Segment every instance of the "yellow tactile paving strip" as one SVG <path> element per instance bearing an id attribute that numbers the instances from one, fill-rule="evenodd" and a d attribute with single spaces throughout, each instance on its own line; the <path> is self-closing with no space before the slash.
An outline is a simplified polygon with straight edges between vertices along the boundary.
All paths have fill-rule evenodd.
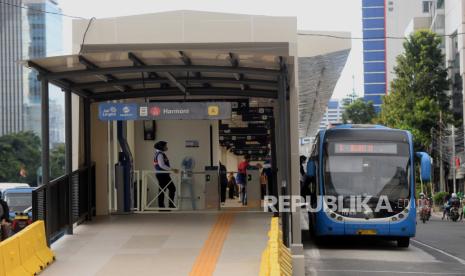
<path id="1" fill-rule="evenodd" d="M 201 250 L 199 255 L 198 255 L 190 273 L 189 276 L 206 276 L 213 275 L 217 262 L 222 250 L 225 241 L 227 237 L 234 218 L 234 213 L 223 213 L 218 216 L 216 221 L 206 241 Z"/>

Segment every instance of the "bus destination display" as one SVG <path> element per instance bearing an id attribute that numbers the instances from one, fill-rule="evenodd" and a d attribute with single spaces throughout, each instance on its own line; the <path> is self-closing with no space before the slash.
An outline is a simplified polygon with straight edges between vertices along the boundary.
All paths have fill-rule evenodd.
<path id="1" fill-rule="evenodd" d="M 397 154 L 397 144 L 391 143 L 335 143 L 335 154 L 360 153 L 385 154 Z"/>

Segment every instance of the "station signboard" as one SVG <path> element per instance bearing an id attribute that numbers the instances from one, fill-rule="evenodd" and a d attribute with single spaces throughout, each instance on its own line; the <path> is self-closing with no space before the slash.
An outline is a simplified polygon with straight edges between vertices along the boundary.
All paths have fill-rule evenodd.
<path id="1" fill-rule="evenodd" d="M 268 150 L 259 150 L 241 149 L 233 149 L 233 153 L 237 155 L 241 155 L 246 154 L 257 156 L 264 156 L 268 155 Z"/>
<path id="2" fill-rule="evenodd" d="M 104 121 L 127 120 L 226 120 L 231 118 L 231 103 L 227 102 L 158 102 L 156 103 L 147 103 L 143 104 L 135 103 L 101 103 L 99 106 L 99 118 Z"/>
<path id="3" fill-rule="evenodd" d="M 216 120 L 231 119 L 231 104 L 227 102 L 159 102 L 157 103 L 149 103 L 144 105 L 140 105 L 139 110 L 139 117 L 142 119 L 165 120 Z"/>
<path id="4" fill-rule="evenodd" d="M 247 113 L 242 115 L 242 121 L 248 122 L 249 121 L 265 121 L 273 119 L 273 117 L 272 115 L 257 113 Z"/>
<path id="5" fill-rule="evenodd" d="M 235 102 L 232 102 L 232 110 L 235 111 L 247 110 L 249 107 L 249 100 L 243 99 L 245 100 L 239 100 Z"/>
<path id="6" fill-rule="evenodd" d="M 237 111 L 240 115 L 250 113 L 252 114 L 256 113 L 257 114 L 264 114 L 268 115 L 273 116 L 273 107 L 249 107 L 246 109 L 242 109 Z"/>

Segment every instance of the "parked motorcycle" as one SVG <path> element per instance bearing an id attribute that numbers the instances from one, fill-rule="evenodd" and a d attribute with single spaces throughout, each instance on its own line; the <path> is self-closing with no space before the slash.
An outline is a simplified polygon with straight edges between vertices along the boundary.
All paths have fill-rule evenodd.
<path id="1" fill-rule="evenodd" d="M 12 229 L 14 233 L 18 233 L 19 232 L 30 224 L 32 223 L 32 207 L 28 208 L 22 212 L 15 212 L 15 216 L 12 221 Z"/>

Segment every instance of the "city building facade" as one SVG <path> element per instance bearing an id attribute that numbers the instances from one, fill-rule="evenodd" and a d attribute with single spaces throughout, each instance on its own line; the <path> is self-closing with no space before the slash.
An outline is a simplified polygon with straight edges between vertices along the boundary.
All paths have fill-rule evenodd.
<path id="1" fill-rule="evenodd" d="M 464 51 L 465 43 L 463 33 L 465 30 L 464 24 L 465 20 L 465 1 L 461 0 L 450 0 L 442 4 L 442 9 L 437 9 L 433 15 L 437 22 L 433 27 L 440 30 L 443 26 L 444 39 L 445 64 L 449 71 L 451 106 L 455 119 L 463 119 L 463 79 L 465 64 L 465 58 Z M 463 152 L 464 145 L 463 126 L 457 130 L 459 134 L 448 144 L 455 143 L 456 150 L 455 155 L 459 160 L 455 160 L 458 166 L 456 172 L 457 191 L 464 191 L 464 173 L 465 169 L 463 157 L 465 156 Z M 453 174 L 449 172 L 448 191 L 453 190 L 452 183 Z M 453 160 L 443 160 L 452 165 Z M 437 1 L 440 3 L 444 1 Z"/>
<path id="2" fill-rule="evenodd" d="M 437 10 L 436 17 L 444 16 L 444 33 L 449 35 L 444 37 L 445 61 L 449 72 L 449 76 L 451 83 L 450 91 L 451 101 L 451 105 L 455 118 L 459 119 L 463 118 L 463 78 L 465 62 L 464 49 L 465 44 L 463 37 L 463 33 L 465 30 L 463 23 L 465 19 L 465 13 L 464 11 L 465 5 L 464 1 L 458 0 L 449 0 L 445 5 L 443 10 Z"/>
<path id="3" fill-rule="evenodd" d="M 320 129 L 325 129 L 329 126 L 333 124 L 338 124 L 343 123 L 342 117 L 344 110 L 344 105 L 337 99 L 331 99 L 328 104 L 326 110 L 320 123 Z"/>
<path id="4" fill-rule="evenodd" d="M 5 0 L 0 7 L 0 98 L 0 136 L 21 131 L 24 129 L 23 108 L 23 70 L 19 62 L 22 58 L 22 49 L 23 45 L 22 30 L 23 23 L 22 16 L 22 10 L 15 7 L 22 4 L 20 0 Z"/>
<path id="5" fill-rule="evenodd" d="M 419 0 L 408 1 L 396 0 L 362 0 L 363 53 L 364 73 L 364 100 L 373 102 L 376 110 L 379 111 L 382 101 L 383 96 L 389 93 L 391 81 L 395 78 L 394 69 L 397 56 L 402 54 L 404 38 L 408 34 L 407 29 L 411 23 L 413 18 L 430 17 L 432 6 L 432 2 Z M 422 21 L 427 19 L 416 19 Z M 429 24 L 424 26 L 429 28 Z"/>
<path id="6" fill-rule="evenodd" d="M 58 14 L 62 11 L 55 0 L 6 0 L 0 7 L 0 92 L 1 97 L 0 106 L 0 136 L 23 131 L 32 131 L 40 136 L 40 110 L 41 106 L 40 97 L 40 84 L 37 79 L 36 73 L 28 69 L 23 69 L 19 62 L 24 59 L 37 58 L 62 54 L 62 16 Z M 51 95 L 57 96 L 50 102 L 51 132 L 57 134 L 50 138 L 51 144 L 64 143 L 64 120 L 62 115 L 63 105 L 63 98 L 54 86 L 50 87 Z"/>
<path id="7" fill-rule="evenodd" d="M 364 99 L 367 101 L 373 101 L 376 109 L 379 110 L 382 100 L 382 96 L 386 94 L 387 88 L 386 86 L 387 82 L 386 51 L 386 17 L 385 0 L 362 0 L 362 17 L 363 39 L 363 52 L 364 74 Z"/>

